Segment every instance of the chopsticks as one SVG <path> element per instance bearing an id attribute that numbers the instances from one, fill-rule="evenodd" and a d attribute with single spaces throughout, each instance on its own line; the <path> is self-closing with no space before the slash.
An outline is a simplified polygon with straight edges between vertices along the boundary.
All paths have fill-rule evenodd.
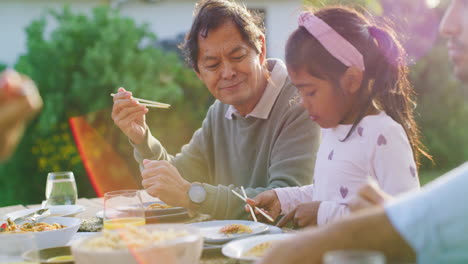
<path id="1" fill-rule="evenodd" d="M 233 193 L 245 202 L 246 202 L 249 208 L 253 218 L 256 223 L 257 221 L 253 208 L 249 205 L 246 200 L 248 198 L 243 187 L 241 185 L 241 189 L 244 195 L 244 197 L 235 191 L 236 190 L 231 190 Z M 271 222 L 274 222 L 274 219 L 259 208 L 255 206 L 253 207 L 259 212 L 266 218 Z"/>
<path id="2" fill-rule="evenodd" d="M 133 97 L 132 98 L 136 100 L 142 105 L 149 107 L 160 108 L 164 108 L 166 109 L 170 107 L 171 105 L 169 104 L 152 101 L 144 99 Z M 110 96 L 114 97 L 117 94 L 111 93 Z"/>

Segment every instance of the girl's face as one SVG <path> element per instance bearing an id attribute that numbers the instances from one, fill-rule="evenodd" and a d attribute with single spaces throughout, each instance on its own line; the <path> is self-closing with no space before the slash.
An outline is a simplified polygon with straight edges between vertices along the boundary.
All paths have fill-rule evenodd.
<path id="1" fill-rule="evenodd" d="M 323 128 L 331 128 L 336 126 L 339 124 L 353 124 L 352 106 L 355 100 L 353 94 L 350 94 L 344 89 L 334 87 L 330 81 L 317 78 L 309 74 L 303 69 L 299 69 L 294 71 L 288 67 L 288 72 L 292 82 L 297 88 L 301 97 L 303 105 L 307 110 L 311 119 L 316 122 Z"/>

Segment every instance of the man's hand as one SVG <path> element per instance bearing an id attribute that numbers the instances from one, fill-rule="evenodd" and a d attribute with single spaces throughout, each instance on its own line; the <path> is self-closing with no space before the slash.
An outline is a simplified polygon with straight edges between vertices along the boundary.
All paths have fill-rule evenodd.
<path id="1" fill-rule="evenodd" d="M 119 88 L 118 93 L 114 96 L 113 100 L 114 102 L 112 112 L 112 118 L 114 122 L 131 141 L 136 144 L 141 144 L 144 140 L 146 131 L 145 114 L 149 111 L 145 106 L 141 105 L 134 99 L 132 99 L 132 92 L 127 91 L 123 88 Z"/>
<path id="2" fill-rule="evenodd" d="M 188 191 L 190 188 L 191 184 L 182 177 L 174 166 L 167 161 L 158 161 L 144 160 L 143 163 L 144 169 L 142 172 L 143 179 L 142 184 L 146 191 L 151 195 L 160 199 L 166 203 L 173 206 L 179 206 L 189 208 L 190 202 L 188 195 Z"/>
<path id="3" fill-rule="evenodd" d="M 373 207 L 378 206 L 383 206 L 387 202 L 392 199 L 392 197 L 379 188 L 376 184 L 372 183 L 371 184 L 367 184 L 359 190 L 357 195 L 351 199 L 348 205 L 351 212 L 354 212 Z"/>
<path id="4" fill-rule="evenodd" d="M 274 219 L 278 217 L 281 212 L 281 205 L 277 196 L 276 192 L 273 190 L 268 190 L 259 194 L 253 199 L 248 198 L 247 203 L 252 206 L 256 206 L 260 209 L 261 208 L 266 213 Z M 254 210 L 258 220 L 264 222 L 269 222 L 265 217 L 256 210 Z M 250 213 L 250 208 L 246 205 L 245 210 Z"/>
<path id="5" fill-rule="evenodd" d="M 317 225 L 317 216 L 319 207 L 321 202 L 319 201 L 313 201 L 315 202 L 304 203 L 300 204 L 293 210 L 287 214 L 278 222 L 277 227 L 281 227 L 285 226 L 288 222 L 292 221 L 294 227 L 300 227 L 313 226 Z"/>

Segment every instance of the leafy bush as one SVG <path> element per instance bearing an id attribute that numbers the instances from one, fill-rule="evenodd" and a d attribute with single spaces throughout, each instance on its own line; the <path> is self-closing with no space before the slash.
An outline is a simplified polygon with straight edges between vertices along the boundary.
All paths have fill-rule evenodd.
<path id="1" fill-rule="evenodd" d="M 7 68 L 7 65 L 0 62 L 0 72 Z"/>
<path id="2" fill-rule="evenodd" d="M 164 142 L 170 151 L 175 151 L 190 138 L 193 132 L 200 124 L 211 101 L 209 94 L 193 72 L 185 67 L 175 53 L 166 53 L 152 46 L 157 37 L 150 32 L 147 25 L 136 25 L 132 19 L 123 17 L 116 11 L 105 7 L 95 8 L 90 16 L 72 13 L 69 7 L 64 7 L 61 11 L 49 10 L 41 17 L 33 22 L 26 28 L 27 38 L 27 52 L 19 58 L 15 69 L 30 76 L 36 83 L 44 100 L 44 107 L 40 115 L 29 126 L 17 151 L 9 162 L 0 166 L 0 180 L 8 183 L 1 189 L 8 190 L 0 194 L 0 206 L 15 203 L 33 203 L 42 200 L 47 172 L 63 170 L 74 170 L 80 197 L 94 196 L 73 140 L 68 123 L 68 117 L 84 115 L 91 116 L 92 123 L 105 127 L 107 131 L 114 131 L 104 136 L 114 147 L 124 146 L 125 150 L 120 149 L 121 153 L 130 164 L 135 165 L 127 139 L 115 128 L 110 117 L 112 98 L 108 95 L 121 86 L 131 90 L 135 96 L 169 103 L 173 105 L 170 110 L 150 110 L 148 117 L 149 124 L 156 136 Z M 46 31 L 48 20 L 56 20 L 57 26 L 49 35 Z"/>
<path id="3" fill-rule="evenodd" d="M 424 160 L 422 169 L 429 169 L 446 170 L 455 167 L 468 159 L 468 122 L 466 122 L 468 114 L 468 106 L 462 85 L 458 81 L 454 79 L 451 67 L 448 61 L 447 50 L 443 42 L 440 40 L 427 56 L 411 68 L 411 81 L 415 88 L 418 94 L 418 123 L 420 124 L 422 133 L 424 137 L 424 142 L 433 156 L 435 161 L 435 169 L 428 160 Z"/>

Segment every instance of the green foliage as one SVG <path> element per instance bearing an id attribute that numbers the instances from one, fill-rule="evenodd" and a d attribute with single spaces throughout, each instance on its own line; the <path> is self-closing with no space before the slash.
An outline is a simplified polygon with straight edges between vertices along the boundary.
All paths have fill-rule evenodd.
<path id="1" fill-rule="evenodd" d="M 356 0 L 352 1 L 346 0 L 304 0 L 304 5 L 319 8 L 326 6 L 333 5 L 340 5 L 353 7 L 359 9 L 364 9 L 370 11 L 375 14 L 379 14 L 382 12 L 382 8 L 379 2 L 380 1 L 372 0 Z"/>
<path id="2" fill-rule="evenodd" d="M 418 114 L 418 119 L 424 138 L 424 142 L 435 159 L 435 169 L 440 170 L 452 168 L 460 164 L 468 159 L 468 122 L 466 122 L 468 114 L 468 104 L 461 84 L 453 78 L 452 69 L 448 60 L 447 49 L 441 40 L 425 58 L 421 60 L 411 68 L 411 81 L 415 88 L 418 94 L 418 106 L 416 110 Z M 434 169 L 428 160 L 423 160 L 423 169 Z"/>
<path id="3" fill-rule="evenodd" d="M 132 19 L 123 17 L 117 11 L 104 7 L 95 8 L 90 16 L 73 13 L 68 6 L 60 10 L 49 10 L 26 28 L 27 38 L 27 52 L 20 57 L 16 65 L 17 70 L 29 76 L 35 81 L 44 100 L 44 107 L 40 115 L 29 126 L 22 141 L 15 154 L 9 162 L 0 166 L 0 181 L 7 181 L 7 191 L 0 194 L 0 206 L 19 202 L 36 203 L 43 199 L 47 171 L 71 170 L 75 173 L 80 197 L 94 196 L 73 140 L 68 123 L 68 118 L 83 115 L 93 116 L 93 124 L 115 129 L 109 111 L 112 105 L 111 93 L 121 86 L 131 90 L 138 97 L 171 103 L 171 110 L 150 110 L 148 121 L 155 135 L 161 139 L 171 151 L 175 151 L 190 138 L 193 131 L 200 126 L 201 121 L 211 100 L 209 94 L 193 72 L 185 67 L 175 53 L 166 53 L 152 46 L 157 37 L 149 30 L 148 25 L 137 25 Z M 128 146 L 128 140 L 119 132 L 114 132 L 111 136 L 105 135 L 113 146 Z M 50 34 L 46 23 L 53 19 L 57 25 Z M 127 151 L 124 157 L 130 163 L 134 163 L 131 151 Z M 157 115 L 157 121 L 151 120 Z M 92 114 L 97 111 L 102 114 Z"/>
<path id="4" fill-rule="evenodd" d="M 7 68 L 7 65 L 0 62 L 0 72 Z"/>

